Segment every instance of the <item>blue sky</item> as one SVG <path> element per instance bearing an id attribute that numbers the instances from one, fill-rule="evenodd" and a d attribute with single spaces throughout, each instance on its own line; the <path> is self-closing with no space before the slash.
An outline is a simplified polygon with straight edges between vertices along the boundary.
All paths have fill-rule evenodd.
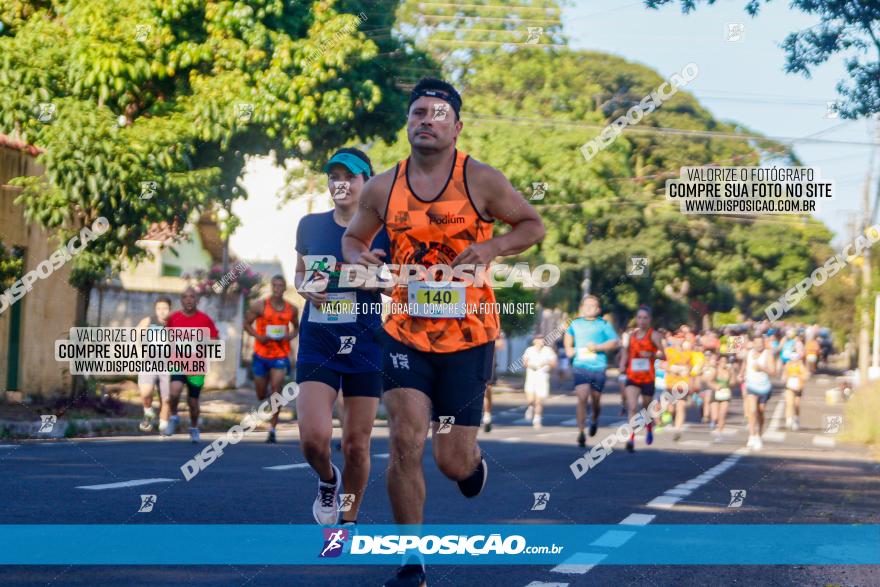
<path id="1" fill-rule="evenodd" d="M 686 87 L 716 118 L 742 123 L 756 132 L 774 137 L 803 137 L 821 132 L 821 138 L 839 141 L 866 142 L 874 140 L 873 130 L 865 120 L 848 122 L 826 118 L 826 102 L 836 100 L 836 83 L 846 75 L 842 59 L 837 58 L 815 70 L 811 79 L 784 72 L 784 53 L 780 46 L 788 33 L 815 25 L 819 20 L 788 7 L 788 1 L 778 0 L 764 7 L 755 19 L 743 11 L 746 0 L 722 0 L 714 6 L 702 5 L 689 15 L 682 15 L 678 1 L 658 10 L 646 9 L 642 1 L 612 0 L 581 0 L 564 9 L 562 21 L 571 48 L 603 51 L 646 65 L 667 77 L 691 61 L 697 63 L 701 74 Z M 846 225 L 852 214 L 860 210 L 863 185 L 871 147 L 845 144 L 795 144 L 795 152 L 806 165 L 818 167 L 824 178 L 835 180 L 836 193 L 832 200 L 821 205 L 817 214 L 837 235 L 836 244 L 848 239 Z M 727 42 L 727 23 L 744 24 L 743 39 L 737 42 Z"/>

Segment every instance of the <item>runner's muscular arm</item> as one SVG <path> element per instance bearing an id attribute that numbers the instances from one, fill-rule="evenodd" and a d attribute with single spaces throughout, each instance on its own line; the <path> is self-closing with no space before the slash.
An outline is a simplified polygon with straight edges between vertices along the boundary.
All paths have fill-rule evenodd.
<path id="1" fill-rule="evenodd" d="M 627 361 L 629 355 L 628 350 L 628 344 L 626 345 L 621 345 L 621 351 L 620 353 L 618 369 L 621 374 L 625 373 Z"/>
<path id="2" fill-rule="evenodd" d="M 469 158 L 466 169 L 470 194 L 481 215 L 499 219 L 513 228 L 505 234 L 496 236 L 484 242 L 471 245 L 455 258 L 453 265 L 466 264 L 489 264 L 495 257 L 512 255 L 522 252 L 543 239 L 545 230 L 542 220 L 536 211 L 511 184 L 501 172 L 490 166 Z"/>
<path id="3" fill-rule="evenodd" d="M 243 324 L 243 329 L 252 337 L 262 343 L 266 343 L 269 339 L 267 337 L 258 335 L 253 326 L 253 323 L 262 311 L 259 300 L 250 305 L 245 313 Z"/>
<path id="4" fill-rule="evenodd" d="M 343 258 L 347 262 L 366 266 L 381 265 L 384 252 L 377 249 L 372 251 L 368 248 L 383 226 L 388 197 L 396 171 L 396 167 L 370 179 L 364 186 L 361 193 L 358 208 L 354 216 L 351 220 L 342 239 Z"/>
<path id="5" fill-rule="evenodd" d="M 663 344 L 663 338 L 658 332 L 654 331 L 652 334 L 652 341 L 657 349 L 657 358 L 664 360 L 666 359 L 665 350 Z"/>
<path id="6" fill-rule="evenodd" d="M 291 333 L 286 336 L 287 340 L 292 340 L 298 336 L 299 332 L 299 310 L 295 305 L 291 304 L 292 312 L 292 319 L 288 326 Z"/>
<path id="7" fill-rule="evenodd" d="M 570 334 L 566 332 L 564 336 L 563 343 L 566 355 L 568 358 L 572 358 L 575 354 L 574 343 L 574 337 Z"/>

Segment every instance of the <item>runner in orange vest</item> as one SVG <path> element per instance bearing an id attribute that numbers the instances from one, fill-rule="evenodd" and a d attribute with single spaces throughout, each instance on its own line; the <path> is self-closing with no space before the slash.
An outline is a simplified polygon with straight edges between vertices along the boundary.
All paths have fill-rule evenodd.
<path id="1" fill-rule="evenodd" d="M 422 79 L 411 92 L 406 132 L 411 146 L 411 156 L 368 182 L 363 190 L 358 211 L 343 237 L 343 252 L 347 262 L 374 267 L 385 261 L 399 265 L 433 266 L 488 265 L 497 257 L 520 253 L 541 240 L 545 231 L 539 215 L 499 170 L 473 159 L 455 147 L 462 128 L 460 94 L 448 83 L 434 79 Z M 476 442 L 486 385 L 491 376 L 494 342 L 499 335 L 499 318 L 492 305 L 482 312 L 469 312 L 468 306 L 495 303 L 491 285 L 416 278 L 393 288 L 392 300 L 406 305 L 407 312 L 392 312 L 384 326 L 386 336 L 383 353 L 384 401 L 389 413 L 390 455 L 387 482 L 395 520 L 399 524 L 422 524 L 425 495 L 422 456 L 428 428 L 433 420 L 433 448 L 435 461 L 445 476 L 458 482 L 460 491 L 467 497 L 479 495 L 487 479 L 487 465 Z M 418 585 L 426 575 L 422 564 L 406 564 L 385 585 Z M 370 251 L 369 244 L 385 224 L 391 243 L 391 259 L 383 259 Z M 511 230 L 493 238 L 493 223 L 496 218 L 511 226 Z"/>
<path id="2" fill-rule="evenodd" d="M 620 353 L 620 372 L 625 374 L 625 388 L 629 418 L 633 418 L 639 410 L 638 399 L 641 395 L 643 409 L 648 407 L 655 393 L 655 359 L 665 360 L 661 334 L 651 328 L 652 315 L 649 306 L 641 305 L 636 313 L 636 328 L 632 330 L 627 338 L 627 343 Z M 653 420 L 646 425 L 646 444 L 650 445 L 653 441 Z M 634 452 L 635 433 L 632 433 L 626 445 L 627 452 Z"/>
<path id="3" fill-rule="evenodd" d="M 263 401 L 272 393 L 281 393 L 285 377 L 290 373 L 291 367 L 290 357 L 291 347 L 290 341 L 298 335 L 298 309 L 282 298 L 286 288 L 286 281 L 282 275 L 274 275 L 271 281 L 271 295 L 267 298 L 251 305 L 245 313 L 244 330 L 254 338 L 254 349 L 252 363 L 257 399 Z M 266 442 L 276 443 L 276 427 L 280 412 L 274 412 L 271 417 L 270 428 Z M 267 395 L 267 384 L 271 391 Z"/>

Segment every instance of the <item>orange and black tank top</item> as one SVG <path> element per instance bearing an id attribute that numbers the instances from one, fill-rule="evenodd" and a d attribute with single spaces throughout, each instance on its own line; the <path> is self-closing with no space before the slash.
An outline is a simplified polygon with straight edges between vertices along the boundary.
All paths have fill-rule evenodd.
<path id="1" fill-rule="evenodd" d="M 654 364 L 655 356 L 659 349 L 654 343 L 652 339 L 653 329 L 649 328 L 641 339 L 636 336 L 638 329 L 634 329 L 629 337 L 628 350 L 628 357 L 626 373 L 627 377 L 635 383 L 644 384 L 653 383 L 655 379 Z"/>
<path id="2" fill-rule="evenodd" d="M 388 201 L 385 222 L 391 245 L 390 263 L 398 265 L 420 265 L 426 268 L 436 265 L 452 265 L 453 260 L 470 245 L 483 242 L 492 238 L 493 220 L 481 217 L 475 206 L 468 190 L 466 173 L 468 156 L 456 150 L 453 165 L 445 185 L 439 194 L 416 194 L 410 185 L 408 174 L 409 159 L 398 163 Z M 464 292 L 467 310 L 461 318 L 447 318 L 417 317 L 402 311 L 392 311 L 384 325 L 386 332 L 401 343 L 425 352 L 449 353 L 463 350 L 487 343 L 497 338 L 500 330 L 498 314 L 495 310 L 495 297 L 487 278 L 480 287 L 468 285 Z M 408 285 L 399 282 L 392 291 L 392 300 L 395 308 L 405 308 L 408 301 Z"/>
<path id="3" fill-rule="evenodd" d="M 296 319 L 294 307 L 286 300 L 282 310 L 276 310 L 267 297 L 264 302 L 262 313 L 255 319 L 255 330 L 259 335 L 268 336 L 269 340 L 263 343 L 258 340 L 254 340 L 254 352 L 264 358 L 270 359 L 286 357 L 290 355 L 291 348 L 290 341 L 285 338 L 289 332 L 289 323 L 294 322 Z"/>

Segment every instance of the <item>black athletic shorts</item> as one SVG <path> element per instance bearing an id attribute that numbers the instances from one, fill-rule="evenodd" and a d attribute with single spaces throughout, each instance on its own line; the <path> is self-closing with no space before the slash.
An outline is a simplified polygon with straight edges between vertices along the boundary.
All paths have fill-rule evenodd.
<path id="1" fill-rule="evenodd" d="M 359 396 L 380 398 L 382 390 L 382 376 L 381 372 L 345 373 L 326 366 L 314 364 L 297 364 L 295 382 L 299 384 L 310 381 L 316 381 L 326 384 L 338 392 L 341 388 L 344 397 L 350 397 Z"/>
<path id="2" fill-rule="evenodd" d="M 639 387 L 641 395 L 652 396 L 652 398 L 655 393 L 655 382 L 645 383 L 637 383 L 633 381 L 627 377 L 626 379 L 625 386 Z"/>
<path id="3" fill-rule="evenodd" d="M 426 394 L 432 403 L 432 420 L 439 423 L 440 417 L 453 416 L 455 425 L 479 426 L 481 422 L 484 393 L 491 376 L 494 356 L 494 341 L 464 350 L 450 353 L 429 353 L 406 346 L 386 333 L 383 338 L 383 383 L 385 392 L 397 388 L 414 388 Z"/>
<path id="4" fill-rule="evenodd" d="M 198 399 L 203 386 L 193 384 L 185 374 L 171 374 L 170 381 L 172 382 L 176 381 L 183 382 L 187 390 L 187 398 Z"/>

